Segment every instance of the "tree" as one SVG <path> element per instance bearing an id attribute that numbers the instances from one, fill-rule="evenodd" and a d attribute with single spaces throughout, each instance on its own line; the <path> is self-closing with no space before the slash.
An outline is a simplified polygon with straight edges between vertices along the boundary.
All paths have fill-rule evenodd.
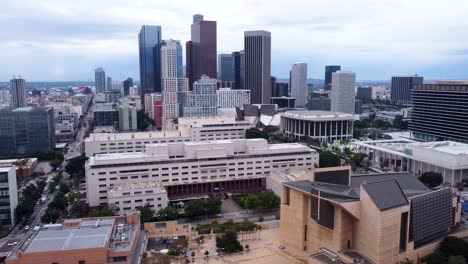
<path id="1" fill-rule="evenodd" d="M 237 236 L 237 232 L 233 230 L 228 230 L 222 235 L 217 237 L 216 240 L 216 247 L 222 251 L 222 252 L 229 253 L 238 252 L 243 250 L 242 246 L 238 240 Z"/>
<path id="2" fill-rule="evenodd" d="M 447 264 L 466 264 L 465 257 L 460 255 L 456 255 L 458 256 L 450 256 L 448 259 L 448 260 Z"/>
<path id="3" fill-rule="evenodd" d="M 89 212 L 89 205 L 84 201 L 75 201 L 71 207 L 71 215 L 72 217 L 81 218 L 87 216 Z"/>
<path id="4" fill-rule="evenodd" d="M 264 221 L 264 217 L 262 216 L 261 215 L 258 219 L 258 222 L 263 222 Z"/>
<path id="5" fill-rule="evenodd" d="M 321 168 L 328 167 L 332 167 L 339 166 L 340 160 L 339 162 L 339 158 L 336 155 L 329 151 L 322 151 L 319 156 L 319 167 Z"/>
<path id="6" fill-rule="evenodd" d="M 205 207 L 205 202 L 202 200 L 192 200 L 186 204 L 188 205 L 186 206 L 184 211 L 186 216 L 189 217 L 195 217 L 207 214 L 207 211 Z"/>
<path id="7" fill-rule="evenodd" d="M 49 162 L 49 165 L 55 169 L 56 169 L 61 166 L 62 161 L 56 158 L 54 159 L 53 160 Z"/>
<path id="8" fill-rule="evenodd" d="M 84 154 L 80 155 L 80 156 L 70 159 L 65 167 L 65 171 L 70 175 L 79 175 L 80 177 L 84 176 L 85 170 L 84 168 L 87 158 Z"/>
<path id="9" fill-rule="evenodd" d="M 41 217 L 41 221 L 44 223 L 55 223 L 59 217 L 60 215 L 59 211 L 56 209 L 52 208 L 49 206 L 44 213 L 45 214 Z"/>
<path id="10" fill-rule="evenodd" d="M 145 112 L 143 111 L 145 110 L 139 110 L 137 113 L 137 129 L 140 130 L 146 130 L 148 127 L 150 122 L 149 118 Z"/>
<path id="11" fill-rule="evenodd" d="M 246 136 L 244 136 L 248 139 L 255 138 L 262 138 L 267 140 L 269 139 L 269 135 L 267 133 L 256 128 L 251 128 L 246 130 Z"/>
<path id="12" fill-rule="evenodd" d="M 400 167 L 398 166 L 396 166 L 393 168 L 394 172 L 399 172 L 400 171 Z"/>
<path id="13" fill-rule="evenodd" d="M 279 208 L 280 203 L 280 199 L 274 192 L 269 190 L 270 191 L 267 191 L 261 192 L 257 194 L 259 203 L 258 202 L 258 207 L 264 209 L 274 209 Z"/>
<path id="14" fill-rule="evenodd" d="M 461 182 L 457 182 L 454 187 L 456 188 L 459 193 L 463 191 L 464 189 L 464 184 Z"/>
<path id="15" fill-rule="evenodd" d="M 220 199 L 212 198 L 208 198 L 205 202 L 205 206 L 208 215 L 212 215 L 217 214 L 221 212 L 221 205 L 222 203 Z"/>
<path id="16" fill-rule="evenodd" d="M 205 256 L 208 257 L 209 257 L 209 253 L 210 254 L 208 250 L 207 249 L 204 253 Z"/>
<path id="17" fill-rule="evenodd" d="M 98 207 L 91 210 L 89 214 L 89 217 L 100 217 L 111 216 L 115 216 L 117 211 L 118 211 L 118 207 L 114 205 L 107 205 L 99 207 Z"/>
<path id="18" fill-rule="evenodd" d="M 49 205 L 48 208 L 59 210 L 61 211 L 64 210 L 67 204 L 67 201 L 64 193 L 59 191 L 55 196 L 53 200 Z"/>
<path id="19" fill-rule="evenodd" d="M 247 196 L 242 199 L 242 203 L 245 208 L 255 211 L 259 206 L 260 202 L 258 198 L 255 194 L 248 194 Z"/>
<path id="20" fill-rule="evenodd" d="M 452 256 L 462 255 L 468 257 L 468 242 L 460 238 L 448 236 L 449 237 L 444 238 L 440 246 L 440 250 L 448 256 L 454 255 Z"/>
<path id="21" fill-rule="evenodd" d="M 151 205 L 147 204 L 144 206 L 137 209 L 140 211 L 140 218 L 142 223 L 149 222 L 150 222 L 153 220 L 154 214 L 154 210 L 149 206 Z"/>
<path id="22" fill-rule="evenodd" d="M 419 180 L 429 187 L 429 188 L 433 188 L 440 185 L 443 181 L 443 178 L 441 174 L 436 172 L 424 172 L 420 178 L 419 176 Z"/>
<path id="23" fill-rule="evenodd" d="M 249 249 L 249 245 L 247 244 L 244 246 L 246 251 L 250 250 Z"/>
<path id="24" fill-rule="evenodd" d="M 399 264 L 415 264 L 414 261 L 411 260 L 407 258 L 403 259 L 405 260 L 399 262 Z"/>
<path id="25" fill-rule="evenodd" d="M 179 215 L 177 209 L 171 206 L 167 206 L 167 207 L 160 209 L 157 213 L 157 220 L 160 221 L 167 221 L 174 220 L 178 219 Z"/>
<path id="26" fill-rule="evenodd" d="M 348 155 L 348 157 L 352 155 L 353 153 L 349 147 L 345 147 L 343 150 L 343 152 L 347 157 Z"/>

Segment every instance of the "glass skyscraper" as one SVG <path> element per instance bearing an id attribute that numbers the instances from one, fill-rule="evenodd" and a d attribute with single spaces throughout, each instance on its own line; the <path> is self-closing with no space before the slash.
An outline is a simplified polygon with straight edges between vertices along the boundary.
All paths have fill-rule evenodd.
<path id="1" fill-rule="evenodd" d="M 96 93 L 104 93 L 106 89 L 106 79 L 105 72 L 103 68 L 98 68 L 96 69 L 95 70 L 95 83 Z"/>
<path id="2" fill-rule="evenodd" d="M 331 90 L 332 77 L 332 73 L 342 70 L 340 65 L 328 65 L 326 66 L 325 67 L 325 75 L 324 90 Z"/>
<path id="3" fill-rule="evenodd" d="M 161 75 L 161 58 L 160 54 L 161 46 L 161 26 L 145 25 L 141 29 L 139 35 L 139 49 L 140 83 L 141 86 L 140 93 L 142 104 L 144 104 L 144 98 L 147 93 L 161 92 L 162 88 Z"/>
<path id="4" fill-rule="evenodd" d="M 222 81 L 234 81 L 233 57 L 233 55 L 231 54 L 220 54 L 218 60 L 218 79 Z"/>

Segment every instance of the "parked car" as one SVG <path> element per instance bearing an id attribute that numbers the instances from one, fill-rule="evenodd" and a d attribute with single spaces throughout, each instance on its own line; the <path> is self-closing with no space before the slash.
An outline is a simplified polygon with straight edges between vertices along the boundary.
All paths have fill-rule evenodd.
<path id="1" fill-rule="evenodd" d="M 6 245 L 10 246 L 14 246 L 18 244 L 18 242 L 11 242 L 13 243 L 9 243 Z"/>

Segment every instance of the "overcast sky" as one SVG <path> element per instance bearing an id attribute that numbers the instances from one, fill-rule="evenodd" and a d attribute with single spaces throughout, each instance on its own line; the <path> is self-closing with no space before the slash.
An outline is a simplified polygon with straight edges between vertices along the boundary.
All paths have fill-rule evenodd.
<path id="1" fill-rule="evenodd" d="M 7 81 L 14 75 L 21 75 L 30 81 L 94 80 L 94 68 L 102 66 L 113 79 L 122 80 L 127 77 L 138 79 L 138 50 L 137 35 L 142 24 L 161 25 L 163 39 L 174 38 L 184 42 L 190 39 L 190 27 L 193 13 L 203 14 L 206 20 L 217 20 L 218 53 L 225 53 L 243 49 L 243 31 L 259 29 L 272 31 L 272 74 L 280 77 L 288 77 L 291 64 L 299 62 L 308 62 L 308 78 L 323 78 L 324 64 L 341 64 L 342 69 L 356 71 L 358 79 L 387 80 L 393 75 L 418 73 L 428 79 L 468 79 L 468 0 L 460 0 L 257 0 L 98 0 L 0 0 L 0 80 Z"/>

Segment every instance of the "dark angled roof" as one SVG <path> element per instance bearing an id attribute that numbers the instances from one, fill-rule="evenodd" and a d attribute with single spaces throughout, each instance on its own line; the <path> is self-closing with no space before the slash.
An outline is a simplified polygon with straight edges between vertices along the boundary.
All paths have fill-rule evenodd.
<path id="1" fill-rule="evenodd" d="M 405 196 L 396 179 L 391 179 L 385 181 L 368 183 L 364 183 L 363 187 L 379 210 L 381 211 L 397 207 L 408 204 L 408 202 Z"/>
<path id="2" fill-rule="evenodd" d="M 389 173 L 387 174 L 372 174 L 351 176 L 351 186 L 328 183 L 317 182 L 313 182 L 309 180 L 294 181 L 283 183 L 286 185 L 300 190 L 307 193 L 317 193 L 320 191 L 322 197 L 327 198 L 338 203 L 342 203 L 358 201 L 360 197 L 360 186 L 364 183 L 364 187 L 371 197 L 374 202 L 381 211 L 396 206 L 407 204 L 407 198 L 418 194 L 422 194 L 431 191 L 414 176 L 408 173 Z"/>
<path id="3" fill-rule="evenodd" d="M 253 105 L 249 105 L 245 104 L 243 106 L 244 112 L 244 116 L 259 116 L 259 110 L 258 106 Z"/>
<path id="4" fill-rule="evenodd" d="M 260 108 L 260 112 L 262 115 L 273 116 L 275 115 L 276 111 L 276 105 L 270 104 L 271 105 L 263 104 Z"/>
<path id="5" fill-rule="evenodd" d="M 408 173 L 389 173 L 387 174 L 379 174 L 357 175 L 353 175 L 351 178 L 351 187 L 360 189 L 359 188 L 360 185 L 365 182 L 368 183 L 385 181 L 392 180 L 397 180 L 400 187 L 403 191 L 407 198 L 416 195 L 425 193 L 430 191 L 422 182 L 417 179 L 417 177 Z"/>

